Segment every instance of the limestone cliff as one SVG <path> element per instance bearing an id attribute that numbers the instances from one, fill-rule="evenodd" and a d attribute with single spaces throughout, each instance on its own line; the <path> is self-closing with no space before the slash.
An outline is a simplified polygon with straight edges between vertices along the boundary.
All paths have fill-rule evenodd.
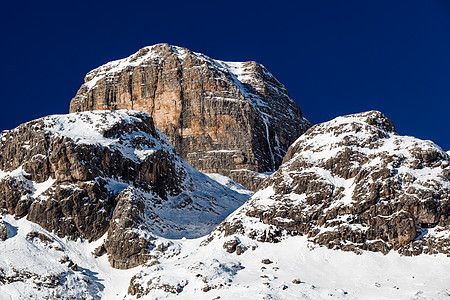
<path id="1" fill-rule="evenodd" d="M 156 126 L 165 134 L 174 146 L 177 153 L 195 168 L 206 173 L 219 173 L 230 177 L 236 181 L 251 189 L 255 189 L 262 180 L 258 173 L 275 171 L 280 164 L 290 144 L 311 126 L 303 117 L 300 108 L 290 97 L 285 87 L 263 66 L 255 62 L 226 62 L 212 59 L 202 54 L 193 52 L 187 49 L 166 44 L 159 44 L 151 47 L 146 47 L 126 58 L 108 63 L 88 73 L 83 84 L 70 104 L 70 112 L 111 109 L 133 109 L 149 113 L 153 118 Z"/>

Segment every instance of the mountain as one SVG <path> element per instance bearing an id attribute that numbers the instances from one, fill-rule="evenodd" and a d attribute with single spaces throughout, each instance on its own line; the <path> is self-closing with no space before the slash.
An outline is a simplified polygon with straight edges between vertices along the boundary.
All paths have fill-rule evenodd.
<path id="1" fill-rule="evenodd" d="M 443 150 L 431 142 L 397 134 L 392 122 L 379 112 L 371 111 L 337 118 L 331 121 L 313 126 L 290 147 L 279 169 L 262 183 L 259 190 L 241 207 L 232 214 L 204 239 L 184 242 L 179 259 L 161 258 L 158 264 L 141 270 L 131 279 L 128 299 L 144 297 L 150 299 L 177 296 L 181 299 L 243 299 L 443 299 L 449 297 L 448 276 L 450 249 L 450 173 L 449 158 Z"/>
<path id="2" fill-rule="evenodd" d="M 85 82 L 70 103 L 70 112 L 111 109 L 132 109 L 149 113 L 153 118 L 156 125 L 174 146 L 177 153 L 195 168 L 205 173 L 218 173 L 229 177 L 253 191 L 267 175 L 262 173 L 275 171 L 280 164 L 290 144 L 310 127 L 310 123 L 304 118 L 298 105 L 290 98 L 287 89 L 263 66 L 255 62 L 226 62 L 212 59 L 202 54 L 193 52 L 187 49 L 166 44 L 158 44 L 153 46 L 142 48 L 136 53 L 126 58 L 110 62 L 91 71 L 85 76 Z"/>
<path id="3" fill-rule="evenodd" d="M 261 242 L 279 242 L 287 236 L 305 235 L 311 243 L 331 248 L 360 253 L 364 250 L 386 253 L 393 249 L 404 255 L 433 254 L 442 253 L 450 256 L 450 169 L 449 156 L 439 147 L 430 141 L 424 141 L 411 137 L 398 135 L 392 122 L 379 112 L 370 111 L 337 118 L 331 121 L 313 126 L 290 147 L 278 171 L 264 181 L 259 191 L 215 230 L 227 236 L 240 233 Z"/>
<path id="4" fill-rule="evenodd" d="M 99 239 L 107 233 L 107 237 L 99 252 L 107 252 L 112 267 L 124 269 L 137 266 L 147 261 L 156 236 L 166 238 L 197 238 L 209 233 L 216 225 L 243 203 L 249 196 L 230 189 L 194 169 L 179 157 L 162 133 L 154 126 L 151 116 L 145 113 L 126 110 L 113 111 L 99 111 L 49 116 L 23 124 L 12 130 L 3 132 L 0 137 L 0 205 L 3 212 L 18 218 L 25 217 L 60 238 L 76 239 L 81 238 L 91 242 Z"/>
<path id="5" fill-rule="evenodd" d="M 86 112 L 45 117 L 2 133 L 0 140 L 0 205 L 3 213 L 0 219 L 0 298 L 25 299 L 246 299 L 351 299 L 360 298 L 411 299 L 441 299 L 450 296 L 448 285 L 450 227 L 449 222 L 449 156 L 432 142 L 397 135 L 393 123 L 382 114 L 374 111 L 341 117 L 312 127 L 291 146 L 280 168 L 261 184 L 261 189 L 249 199 L 251 192 L 220 174 L 201 174 L 180 158 L 147 113 L 127 110 Z"/>

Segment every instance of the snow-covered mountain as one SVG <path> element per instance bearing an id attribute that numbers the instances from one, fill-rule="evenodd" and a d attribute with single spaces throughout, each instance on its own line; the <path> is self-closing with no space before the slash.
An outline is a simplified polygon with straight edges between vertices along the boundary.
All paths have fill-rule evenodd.
<path id="1" fill-rule="evenodd" d="M 372 111 L 337 118 L 331 121 L 313 126 L 290 147 L 279 170 L 263 182 L 260 190 L 242 207 L 225 220 L 215 232 L 225 236 L 240 234 L 262 242 L 279 242 L 287 236 L 305 235 L 311 243 L 325 246 L 331 249 L 338 249 L 360 253 L 365 250 L 387 253 L 392 249 L 406 255 L 445 253 L 450 255 L 450 168 L 449 157 L 441 148 L 430 141 L 423 141 L 412 137 L 396 135 L 393 123 L 379 112 Z"/>
<path id="2" fill-rule="evenodd" d="M 263 177 L 260 173 L 275 171 L 280 164 L 290 144 L 309 128 L 310 124 L 302 115 L 300 108 L 290 97 L 286 88 L 262 65 L 253 61 L 243 62 L 227 62 L 213 59 L 203 54 L 190 51 L 189 49 L 165 44 L 158 44 L 153 46 L 145 47 L 129 57 L 107 63 L 87 73 L 85 82 L 70 103 L 70 112 L 110 109 L 133 109 L 149 113 L 153 118 L 157 127 L 166 135 L 178 154 L 195 168 L 206 173 L 218 173 L 231 178 L 249 188 L 255 190 Z"/>
<path id="3" fill-rule="evenodd" d="M 448 155 L 434 143 L 396 134 L 393 123 L 379 112 L 372 111 L 341 117 L 312 127 L 291 146 L 279 170 L 264 181 L 259 191 L 204 239 L 181 242 L 181 258 L 163 258 L 139 271 L 131 280 L 128 299 L 139 297 L 151 299 L 178 297 L 182 299 L 330 299 L 443 299 L 449 297 L 450 237 L 450 169 Z"/>
<path id="4" fill-rule="evenodd" d="M 23 124 L 12 130 L 3 132 L 0 138 L 0 206 L 4 212 L 17 218 L 24 217 L 61 237 L 73 239 L 81 238 L 94 242 L 108 233 L 104 243 L 97 252 L 106 252 L 112 265 L 116 268 L 131 268 L 149 260 L 149 251 L 153 246 L 154 236 L 166 238 L 197 238 L 209 233 L 214 227 L 244 202 L 249 196 L 230 189 L 194 169 L 177 155 L 168 141 L 154 126 L 152 119 L 148 114 L 134 111 L 123 110 L 119 111 L 99 111 L 50 116 Z"/>
<path id="5" fill-rule="evenodd" d="M 0 206 L 4 215 L 0 218 L 0 299 L 156 299 L 167 298 L 190 299 L 368 299 L 441 299 L 449 297 L 449 222 L 450 168 L 448 155 L 432 142 L 397 135 L 392 122 L 379 112 L 369 112 L 341 117 L 311 128 L 291 146 L 280 169 L 264 181 L 262 188 L 241 206 L 252 193 L 223 175 L 213 174 L 203 175 L 178 157 L 164 136 L 155 128 L 149 115 L 134 110 L 88 112 L 46 117 L 22 125 L 1 135 L 0 152 Z"/>
<path id="6" fill-rule="evenodd" d="M 278 243 L 259 242 L 240 235 L 240 242 L 250 247 L 239 255 L 227 252 L 223 247 L 228 238 L 217 238 L 204 245 L 204 238 L 176 240 L 157 238 L 153 241 L 155 245 L 149 253 L 152 257 L 145 265 L 125 270 L 111 268 L 106 255 L 96 257 L 93 253 L 103 242 L 105 237 L 94 242 L 76 241 L 58 237 L 24 218 L 16 220 L 10 214 L 3 218 L 8 230 L 9 238 L 0 243 L 1 258 L 0 263 L 0 299 L 212 299 L 290 299 L 447 299 L 450 293 L 448 272 L 450 265 L 448 256 L 440 255 L 401 256 L 393 250 L 386 255 L 364 251 L 360 256 L 352 252 L 334 251 L 323 247 L 311 249 L 306 236 L 287 237 Z"/>

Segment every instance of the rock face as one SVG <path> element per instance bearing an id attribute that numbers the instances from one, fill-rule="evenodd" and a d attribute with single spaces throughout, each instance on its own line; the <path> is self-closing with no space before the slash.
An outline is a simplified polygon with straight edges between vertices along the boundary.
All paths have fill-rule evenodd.
<path id="1" fill-rule="evenodd" d="M 450 175 L 449 156 L 440 148 L 430 141 L 423 141 L 412 137 L 396 135 L 393 123 L 379 112 L 371 111 L 364 113 L 340 117 L 328 122 L 313 126 L 290 147 L 279 170 L 263 182 L 260 190 L 241 208 L 219 226 L 215 234 L 244 234 L 259 241 L 278 242 L 286 235 L 307 235 L 312 243 L 332 248 L 358 252 L 365 250 L 387 253 L 391 248 L 407 255 L 414 255 L 422 253 L 450 253 Z"/>
<path id="2" fill-rule="evenodd" d="M 3 241 L 7 239 L 7 230 L 6 226 L 3 221 L 4 220 L 0 219 L 0 241 Z"/>
<path id="3" fill-rule="evenodd" d="M 0 138 L 0 209 L 19 218 L 26 215 L 27 219 L 38 224 L 61 237 L 82 238 L 92 241 L 102 237 L 108 230 L 108 236 L 105 245 L 111 264 L 117 268 L 128 268 L 145 262 L 145 254 L 151 246 L 152 234 L 173 239 L 185 236 L 196 237 L 207 234 L 216 225 L 246 200 L 247 196 L 234 192 L 195 170 L 177 155 L 168 141 L 154 125 L 151 116 L 141 112 L 121 110 L 88 112 L 51 116 L 23 124 L 12 130 L 3 132 Z"/>
<path id="4" fill-rule="evenodd" d="M 254 190 L 262 180 L 258 173 L 275 171 L 280 164 L 290 144 L 311 126 L 308 121 L 302 117 L 301 110 L 289 96 L 285 87 L 280 83 L 261 65 L 255 62 L 225 62 L 212 59 L 202 54 L 192 52 L 187 49 L 166 44 L 159 44 L 151 47 L 146 47 L 127 58 L 108 63 L 88 73 L 83 84 L 70 104 L 70 112 L 110 109 L 132 109 L 146 112 L 152 116 L 157 127 L 166 135 L 178 154 L 195 168 L 205 173 L 218 173 L 229 177 L 249 188 Z"/>

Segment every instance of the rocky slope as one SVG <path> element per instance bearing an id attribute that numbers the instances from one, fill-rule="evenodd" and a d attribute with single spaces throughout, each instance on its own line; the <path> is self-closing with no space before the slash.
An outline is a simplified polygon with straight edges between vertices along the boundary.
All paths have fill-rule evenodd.
<path id="1" fill-rule="evenodd" d="M 450 175 L 449 156 L 432 142 L 397 135 L 393 123 L 379 112 L 372 111 L 338 118 L 312 127 L 291 146 L 279 170 L 262 183 L 261 189 L 203 240 L 182 246 L 180 258 L 160 257 L 158 265 L 148 265 L 131 278 L 127 299 L 141 298 L 156 299 L 160 297 L 174 298 L 225 299 L 248 297 L 254 299 L 360 299 L 440 299 L 450 296 L 447 277 L 450 251 Z"/>
<path id="2" fill-rule="evenodd" d="M 287 237 L 278 243 L 259 242 L 240 235 L 238 240 L 249 247 L 238 256 L 223 249 L 223 244 L 229 237 L 215 239 L 205 246 L 199 246 L 203 239 L 189 239 L 175 240 L 158 238 L 152 241 L 156 246 L 150 250 L 151 259 L 142 266 L 125 270 L 114 269 L 110 265 L 106 255 L 98 257 L 90 254 L 104 242 L 104 237 L 95 242 L 75 241 L 60 238 L 24 218 L 16 220 L 9 214 L 2 219 L 8 230 L 8 238 L 0 244 L 0 299 L 206 299 L 299 299 L 447 299 L 450 292 L 448 288 L 448 271 L 450 264 L 449 258 L 441 254 L 410 257 L 399 255 L 395 250 L 387 254 L 368 252 L 358 255 L 351 252 L 333 251 L 326 248 L 309 249 L 306 236 Z"/>
<path id="3" fill-rule="evenodd" d="M 448 219 L 449 177 L 448 155 L 431 142 L 396 135 L 392 122 L 376 111 L 343 117 L 313 127 L 290 148 L 282 166 L 262 184 L 263 188 L 241 207 L 237 208 L 250 194 L 241 187 L 219 174 L 204 175 L 194 170 L 176 155 L 164 136 L 154 127 L 148 114 L 132 111 L 97 111 L 47 117 L 25 124 L 2 134 L 0 148 L 3 215 L 0 220 L 0 298 L 29 299 L 296 299 L 443 299 L 450 295 L 448 287 L 448 243 L 450 239 Z M 210 234 L 205 235 L 234 209 L 232 214 Z M 413 241 L 404 242 L 414 234 Z M 329 248 L 352 251 L 333 251 Z"/>
<path id="4" fill-rule="evenodd" d="M 254 190 L 265 177 L 259 173 L 275 171 L 280 164 L 289 145 L 297 139 L 310 125 L 308 121 L 302 117 L 301 110 L 290 97 L 285 87 L 272 76 L 262 65 L 255 62 L 226 62 L 212 59 L 202 54 L 193 52 L 187 49 L 166 44 L 160 44 L 144 48 L 127 58 L 111 62 L 91 71 L 86 75 L 84 83 L 70 103 L 70 112 L 110 109 L 133 109 L 149 113 L 153 118 L 157 127 L 166 135 L 175 148 L 177 153 L 195 168 L 206 173 L 219 173 L 227 176 L 249 188 Z"/>
<path id="5" fill-rule="evenodd" d="M 197 171 L 176 155 L 173 148 L 161 132 L 155 128 L 151 116 L 141 112 L 122 110 L 118 111 L 99 111 L 50 116 L 23 124 L 12 130 L 3 132 L 0 137 L 0 207 L 3 213 L 19 218 L 24 217 L 59 236 L 73 239 L 82 238 L 92 242 L 107 234 L 105 242 L 96 252 L 100 256 L 105 250 L 113 267 L 122 269 L 136 266 L 147 261 L 156 237 L 175 238 L 193 238 L 203 236 L 246 200 L 248 195 L 238 193 L 229 189 Z M 0 223 L 0 239 L 5 239 L 5 228 Z"/>
<path id="6" fill-rule="evenodd" d="M 237 252 L 248 247 L 232 237 L 237 234 L 265 242 L 279 242 L 287 236 L 305 235 L 312 244 L 322 245 L 332 249 L 340 249 L 360 253 L 365 250 L 387 253 L 392 249 L 406 255 L 431 254 L 439 253 L 450 254 L 450 156 L 430 141 L 424 141 L 411 137 L 397 135 L 393 123 L 379 112 L 371 111 L 364 113 L 340 117 L 328 122 L 313 126 L 290 147 L 279 170 L 265 180 L 256 194 L 217 228 L 215 235 L 230 236 L 230 241 L 223 246 Z"/>

